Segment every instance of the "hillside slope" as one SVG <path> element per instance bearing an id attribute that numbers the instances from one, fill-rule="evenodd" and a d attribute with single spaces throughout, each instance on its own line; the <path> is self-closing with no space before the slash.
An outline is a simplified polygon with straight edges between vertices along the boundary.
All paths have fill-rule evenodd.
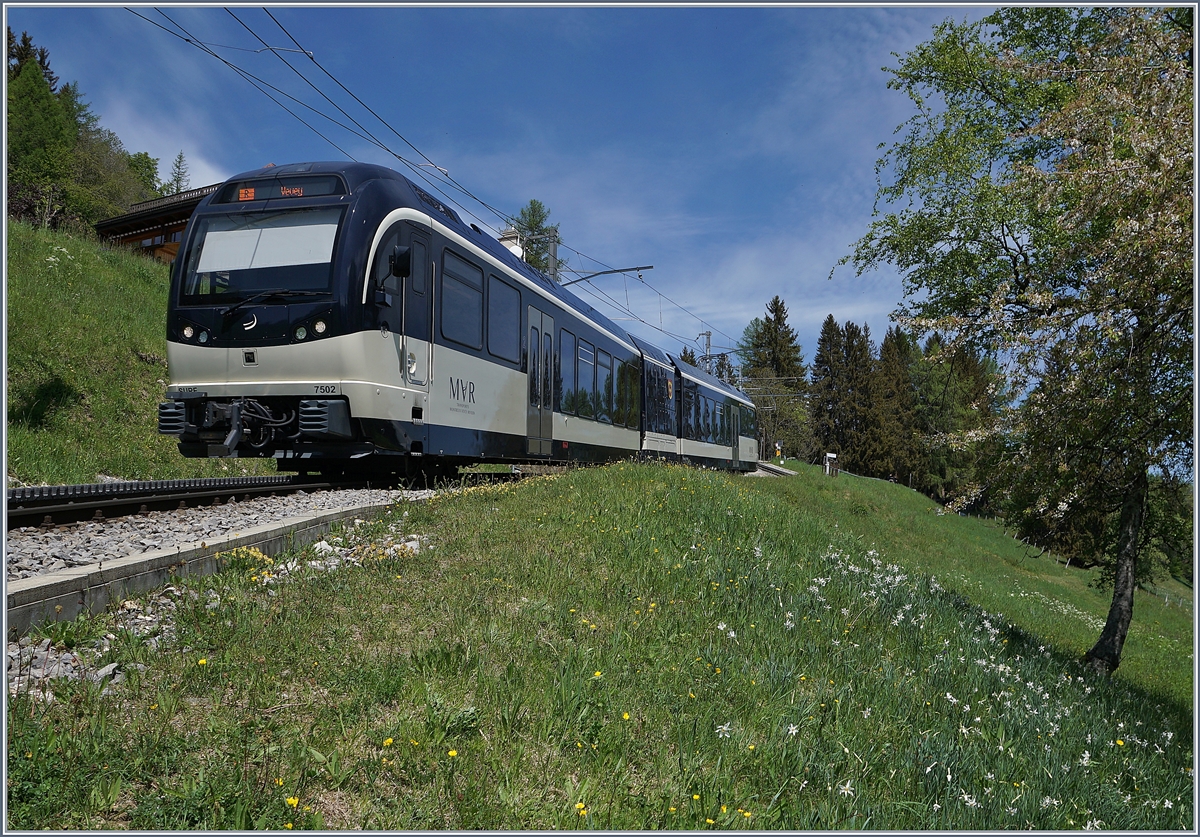
<path id="1" fill-rule="evenodd" d="M 274 472 L 273 462 L 200 462 L 180 457 L 174 439 L 157 435 L 157 404 L 163 397 L 167 376 L 165 326 L 168 273 L 167 266 L 125 251 L 104 248 L 101 244 L 11 221 L 8 227 L 6 332 L 7 336 L 7 473 L 9 485 L 94 482 L 102 475 L 127 479 L 176 478 Z"/>
<path id="2" fill-rule="evenodd" d="M 1000 523 L 948 513 L 934 501 L 901 485 L 843 475 L 833 480 L 824 476 L 820 467 L 800 465 L 797 476 L 784 480 L 756 480 L 755 487 L 784 501 L 798 515 L 825 518 L 866 549 L 879 549 L 908 569 L 937 578 L 942 585 L 992 613 L 1001 614 L 1048 645 L 1077 658 L 1082 656 L 1099 637 L 1112 599 L 1111 587 L 1092 586 L 1099 571 L 1067 567 L 1052 555 L 1030 548 L 1005 533 Z M 1134 616 L 1116 677 L 1185 709 L 1192 704 L 1194 599 L 1190 586 L 1167 578 L 1151 586 L 1155 593 L 1140 588 L 1135 595 Z"/>

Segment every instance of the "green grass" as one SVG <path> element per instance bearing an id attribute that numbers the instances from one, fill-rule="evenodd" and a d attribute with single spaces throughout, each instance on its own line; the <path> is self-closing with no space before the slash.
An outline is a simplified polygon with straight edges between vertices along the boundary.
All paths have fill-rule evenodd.
<path id="1" fill-rule="evenodd" d="M 819 467 L 790 463 L 798 476 L 784 480 L 757 480 L 754 486 L 787 504 L 790 508 L 831 520 L 863 549 L 878 548 L 907 569 L 937 578 L 941 584 L 987 610 L 999 613 L 1069 656 L 1081 657 L 1099 637 L 1112 599 L 1112 591 L 1090 586 L 1099 571 L 1081 571 L 1005 535 L 1000 523 L 950 514 L 921 494 L 888 482 L 850 477 L 826 478 Z M 1116 677 L 1120 680 L 1140 687 L 1182 709 L 1191 707 L 1193 698 L 1192 590 L 1169 578 L 1153 586 L 1158 595 L 1140 589 L 1135 595 L 1134 618 Z M 1170 595 L 1170 605 L 1159 596 Z"/>
<path id="2" fill-rule="evenodd" d="M 220 576 L 182 581 L 177 635 L 167 652 L 149 653 L 142 640 L 124 635 L 105 660 L 125 662 L 130 679 L 106 699 L 93 687 L 57 685 L 53 704 L 18 695 L 8 709 L 9 827 L 173 829 L 245 828 L 958 829 L 1192 829 L 1192 716 L 1150 666 L 1139 678 L 1097 679 L 1076 663 L 1074 647 L 1035 635 L 1029 597 L 1004 597 L 1004 609 L 972 600 L 986 561 L 998 572 L 1015 573 L 1000 547 L 1004 534 L 978 521 L 941 517 L 892 487 L 801 477 L 756 481 L 678 467 L 620 465 L 465 490 L 338 535 L 362 565 L 330 572 L 306 568 L 313 549 L 300 553 L 290 574 L 245 552 Z M 1047 566 L 1028 562 L 1020 581 L 1058 591 L 1064 606 L 1087 610 Z M 395 546 L 414 532 L 430 539 L 418 556 Z M 908 521 L 908 532 L 884 536 L 890 521 Z M 935 583 L 916 562 L 936 567 Z M 1154 649 L 1139 645 L 1125 662 Z"/>
<path id="3" fill-rule="evenodd" d="M 157 404 L 163 399 L 167 377 L 165 326 L 168 277 L 167 266 L 120 249 L 11 221 L 8 226 L 7 281 L 7 475 L 28 484 L 93 482 L 100 475 L 129 479 L 174 478 L 274 472 L 273 463 L 251 460 L 213 462 L 183 459 L 177 452 L 175 439 L 157 435 Z"/>

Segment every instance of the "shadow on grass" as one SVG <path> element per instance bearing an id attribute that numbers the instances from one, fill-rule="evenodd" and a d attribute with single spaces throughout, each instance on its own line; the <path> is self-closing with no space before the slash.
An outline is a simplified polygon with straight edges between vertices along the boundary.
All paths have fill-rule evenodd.
<path id="1" fill-rule="evenodd" d="M 79 399 L 81 393 L 58 375 L 54 375 L 29 392 L 16 393 L 8 408 L 7 419 L 10 424 L 22 425 L 30 429 L 41 429 L 47 426 L 53 417 L 60 411 L 69 407 Z"/>

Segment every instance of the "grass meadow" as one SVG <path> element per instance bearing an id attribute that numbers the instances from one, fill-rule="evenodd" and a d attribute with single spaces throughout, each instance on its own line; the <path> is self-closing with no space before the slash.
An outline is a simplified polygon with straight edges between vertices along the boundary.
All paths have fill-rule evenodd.
<path id="1" fill-rule="evenodd" d="M 1096 678 L 1076 662 L 1098 605 L 1053 559 L 1025 557 L 994 524 L 938 514 L 934 505 L 893 485 L 819 478 L 814 468 L 788 479 L 749 479 L 673 466 L 623 464 L 464 490 L 346 529 L 328 541 L 358 563 L 333 570 L 317 569 L 318 547 L 273 560 L 242 551 L 222 575 L 181 580 L 173 632 L 156 649 L 104 616 L 54 630 L 82 643 L 108 630 L 113 640 L 102 662 L 119 662 L 129 678 L 104 697 L 95 685 L 59 683 L 52 703 L 23 694 L 8 701 L 8 827 L 179 829 L 903 829 L 1194 829 L 1190 658 L 1155 663 L 1164 648 L 1191 648 L 1191 623 L 1138 602 L 1133 640 L 1116 679 Z M 414 533 L 426 539 L 416 555 L 401 545 Z"/>
<path id="2" fill-rule="evenodd" d="M 157 406 L 164 396 L 167 379 L 165 315 L 168 289 L 168 266 L 137 254 L 11 220 L 7 227 L 7 476 L 28 484 L 94 483 L 100 475 L 125 479 L 179 478 L 274 473 L 274 463 L 257 460 L 221 461 L 186 460 L 179 456 L 175 438 L 157 435 Z"/>

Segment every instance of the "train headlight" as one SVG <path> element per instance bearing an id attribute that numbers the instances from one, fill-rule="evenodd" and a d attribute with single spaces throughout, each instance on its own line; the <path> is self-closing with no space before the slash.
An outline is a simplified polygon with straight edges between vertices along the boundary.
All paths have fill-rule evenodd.
<path id="1" fill-rule="evenodd" d="M 199 335 L 198 340 L 201 344 L 207 343 L 209 338 L 208 331 L 201 331 Z"/>
<path id="2" fill-rule="evenodd" d="M 185 325 L 182 331 L 182 336 L 186 339 L 192 339 L 195 333 L 193 327 L 190 325 Z"/>
<path id="3" fill-rule="evenodd" d="M 298 326 L 294 332 L 296 340 L 301 341 L 305 339 L 307 335 L 307 329 L 303 326 Z"/>
<path id="4" fill-rule="evenodd" d="M 319 335 L 324 334 L 327 328 L 326 323 L 322 320 L 317 320 L 313 326 L 314 331 Z"/>

